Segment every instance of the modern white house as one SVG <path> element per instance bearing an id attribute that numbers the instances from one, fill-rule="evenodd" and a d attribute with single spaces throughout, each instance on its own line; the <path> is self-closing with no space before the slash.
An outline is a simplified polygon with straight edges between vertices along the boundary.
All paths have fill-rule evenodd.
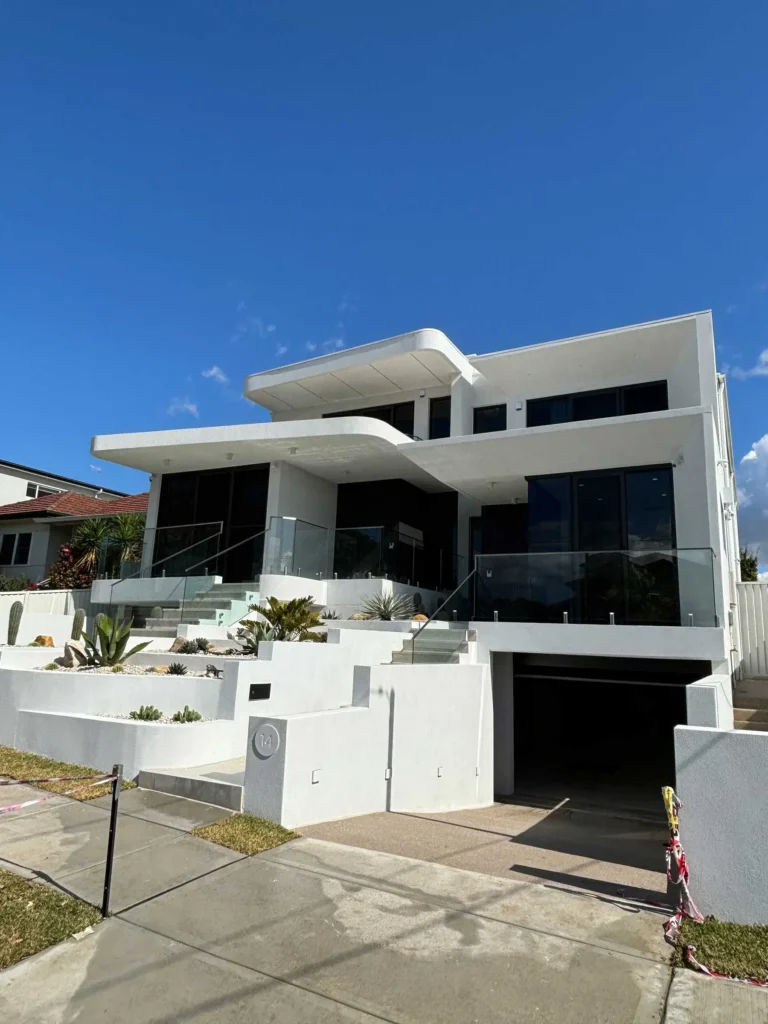
<path id="1" fill-rule="evenodd" d="M 152 474 L 141 578 L 103 583 L 94 601 L 167 606 L 163 621 L 171 635 L 232 624 L 255 595 L 312 596 L 318 608 L 332 607 L 347 621 L 366 595 L 386 587 L 407 593 L 434 619 L 383 667 L 380 651 L 350 679 L 348 708 L 252 721 L 246 778 L 254 772 L 272 802 L 250 801 L 252 808 L 294 823 L 395 805 L 400 778 L 392 772 L 392 732 L 375 790 L 320 801 L 316 779 L 348 778 L 351 745 L 364 735 L 367 758 L 386 731 L 386 713 L 374 720 L 372 693 L 397 693 L 401 717 L 414 698 L 406 680 L 419 677 L 434 703 L 434 733 L 441 732 L 441 701 L 451 700 L 474 735 L 463 763 L 470 774 L 449 798 L 419 797 L 421 808 L 479 803 L 515 793 L 610 789 L 616 799 L 645 797 L 674 775 L 673 726 L 681 724 L 733 728 L 731 684 L 740 646 L 736 589 L 739 573 L 734 474 L 725 379 L 716 372 L 712 316 L 704 312 L 553 342 L 467 356 L 438 329 L 421 330 L 246 377 L 244 395 L 271 413 L 271 422 L 95 436 L 92 455 Z M 290 811 L 288 778 L 300 778 L 306 767 L 307 792 Z M 278 739 L 278 759 L 258 753 L 268 725 Z M 321 749 L 339 763 L 313 768 Z M 423 727 L 410 737 L 415 745 L 427 743 Z"/>

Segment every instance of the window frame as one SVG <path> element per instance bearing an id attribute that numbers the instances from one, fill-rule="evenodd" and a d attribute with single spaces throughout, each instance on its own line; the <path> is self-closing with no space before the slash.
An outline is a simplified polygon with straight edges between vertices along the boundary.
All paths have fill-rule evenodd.
<path id="1" fill-rule="evenodd" d="M 7 538 L 12 538 L 10 561 L 0 561 L 0 564 L 3 568 L 30 565 L 29 558 L 31 550 L 33 535 L 32 531 L 23 531 L 19 532 L 0 532 L 0 551 Z M 29 537 L 29 543 L 27 548 L 25 561 L 17 561 L 17 557 L 20 545 L 21 538 Z"/>
<path id="2" fill-rule="evenodd" d="M 507 414 L 507 402 L 498 402 L 483 406 L 477 406 L 473 408 L 473 434 L 480 434 L 501 432 L 507 430 L 508 419 Z M 477 430 L 478 413 L 484 413 L 494 409 L 503 410 L 504 425 L 490 430 Z"/>
<path id="3" fill-rule="evenodd" d="M 431 397 L 429 401 L 429 427 L 428 432 L 430 440 L 446 438 L 451 436 L 451 395 Z M 443 433 L 437 434 L 433 433 L 433 410 L 438 402 L 447 403 L 447 414 L 448 426 L 447 433 Z"/>
<path id="4" fill-rule="evenodd" d="M 561 424 L 586 421 L 574 417 L 574 403 L 576 399 L 586 399 L 603 395 L 616 394 L 616 413 L 594 418 L 601 419 L 608 419 L 630 414 L 625 412 L 626 400 L 626 394 L 645 388 L 664 385 L 665 407 L 649 412 L 665 411 L 669 409 L 668 383 L 667 379 L 659 379 L 608 388 L 592 389 L 585 391 L 545 396 L 526 400 L 526 427 L 533 429 L 540 426 L 552 426 Z M 536 408 L 538 404 L 546 402 L 562 402 L 567 404 L 567 418 L 547 423 L 535 424 L 530 423 L 532 409 Z M 647 413 L 630 413 L 634 415 L 642 415 Z"/>

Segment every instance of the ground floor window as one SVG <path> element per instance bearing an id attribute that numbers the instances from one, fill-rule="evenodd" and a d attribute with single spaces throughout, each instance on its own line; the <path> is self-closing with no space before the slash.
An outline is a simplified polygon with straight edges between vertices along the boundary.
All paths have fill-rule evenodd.
<path id="1" fill-rule="evenodd" d="M 0 536 L 0 566 L 23 565 L 28 565 L 32 533 L 5 533 Z"/>

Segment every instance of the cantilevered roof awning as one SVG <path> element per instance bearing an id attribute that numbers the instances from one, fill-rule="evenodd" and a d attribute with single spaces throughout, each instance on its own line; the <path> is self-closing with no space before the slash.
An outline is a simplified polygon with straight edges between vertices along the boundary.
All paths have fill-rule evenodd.
<path id="1" fill-rule="evenodd" d="M 258 404 L 275 412 L 314 408 L 346 400 L 364 401 L 381 396 L 395 396 L 400 392 L 451 384 L 458 375 L 473 379 L 476 374 L 468 360 L 440 330 L 424 329 L 276 369 L 251 375 L 245 380 L 244 395 Z"/>
<path id="2" fill-rule="evenodd" d="M 404 479 L 430 492 L 448 489 L 404 456 L 403 450 L 415 442 L 388 424 L 372 418 L 353 416 L 327 419 L 311 419 L 95 436 L 92 440 L 91 453 L 98 458 L 152 473 L 169 473 L 257 464 L 285 460 L 315 475 L 336 483 L 361 482 L 384 479 Z"/>

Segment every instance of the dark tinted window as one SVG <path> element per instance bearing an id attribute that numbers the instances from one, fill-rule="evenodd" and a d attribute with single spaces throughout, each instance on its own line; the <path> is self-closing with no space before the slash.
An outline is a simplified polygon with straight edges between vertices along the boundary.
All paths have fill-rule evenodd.
<path id="1" fill-rule="evenodd" d="M 391 422 L 394 427 L 403 433 L 412 436 L 414 431 L 414 402 L 397 404 L 392 407 L 393 413 Z"/>
<path id="2" fill-rule="evenodd" d="M 667 381 L 659 381 L 623 389 L 623 413 L 628 414 L 634 414 L 664 410 L 668 409 Z"/>
<path id="3" fill-rule="evenodd" d="M 413 435 L 414 413 L 414 402 L 408 402 L 376 407 L 370 407 L 323 414 L 323 418 L 334 418 L 356 416 L 364 416 L 378 419 L 391 425 L 405 434 Z"/>
<path id="4" fill-rule="evenodd" d="M 527 425 L 531 427 L 566 422 L 571 419 L 571 407 L 570 396 L 558 396 L 556 397 L 532 400 L 527 403 Z"/>
<path id="5" fill-rule="evenodd" d="M 528 494 L 528 544 L 530 552 L 567 551 L 571 550 L 571 476 L 541 478 L 529 481 Z"/>
<path id="6" fill-rule="evenodd" d="M 528 426 L 533 427 L 557 423 L 613 417 L 618 415 L 643 413 L 668 409 L 667 381 L 657 381 L 645 384 L 628 386 L 623 388 L 606 389 L 528 400 L 526 409 Z"/>
<path id="7" fill-rule="evenodd" d="M 158 526 L 187 524 L 195 521 L 195 513 L 198 477 L 198 473 L 165 473 L 162 478 L 158 517 Z"/>
<path id="8" fill-rule="evenodd" d="M 14 559 L 14 565 L 24 565 L 28 564 L 32 533 L 20 533 L 18 537 Z"/>
<path id="9" fill-rule="evenodd" d="M 572 418 L 575 421 L 610 417 L 618 415 L 619 401 L 619 395 L 617 391 L 600 391 L 574 395 L 572 401 Z"/>
<path id="10" fill-rule="evenodd" d="M 0 541 L 0 564 L 5 565 L 10 565 L 13 557 L 13 553 L 15 542 L 15 534 L 5 534 Z"/>
<path id="11" fill-rule="evenodd" d="M 621 479 L 619 474 L 601 475 L 577 477 L 576 493 L 577 515 L 577 538 L 576 549 L 582 551 L 615 551 L 623 548 L 622 539 Z"/>
<path id="12" fill-rule="evenodd" d="M 449 437 L 450 431 L 451 399 L 449 395 L 445 397 L 433 398 L 430 402 L 429 435 L 429 439 L 435 439 Z"/>
<path id="13" fill-rule="evenodd" d="M 475 434 L 479 433 L 499 431 L 505 430 L 507 425 L 506 404 L 500 404 L 483 407 L 474 408 L 473 424 L 473 431 Z"/>
<path id="14" fill-rule="evenodd" d="M 628 546 L 630 550 L 668 550 L 675 546 L 674 531 L 674 509 L 672 472 L 668 467 L 648 470 L 627 471 L 625 476 L 627 531 Z"/>

